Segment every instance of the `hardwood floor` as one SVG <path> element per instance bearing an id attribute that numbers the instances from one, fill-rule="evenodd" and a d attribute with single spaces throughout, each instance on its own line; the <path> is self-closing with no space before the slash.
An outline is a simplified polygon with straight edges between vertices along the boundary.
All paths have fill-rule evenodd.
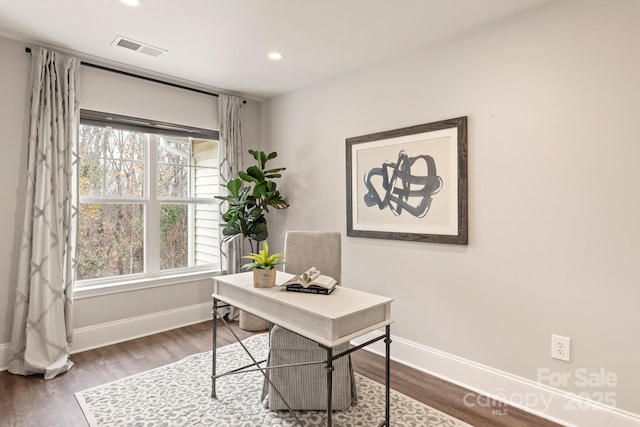
<path id="1" fill-rule="evenodd" d="M 75 366 L 68 372 L 52 380 L 45 381 L 41 376 L 23 377 L 0 371 L 0 427 L 87 426 L 86 422 L 74 396 L 75 392 L 164 365 L 181 359 L 189 355 L 210 350 L 211 342 L 211 322 L 204 322 L 154 335 L 72 355 Z M 516 409 L 499 404 L 493 406 L 467 405 L 463 402 L 476 402 L 476 397 L 465 397 L 469 391 L 398 363 L 392 362 L 392 388 L 422 402 L 476 426 L 482 427 L 519 426 L 551 427 L 559 425 Z M 384 381 L 383 358 L 366 351 L 353 352 L 353 361 L 356 371 L 377 381 Z M 234 342 L 232 335 L 223 328 L 219 328 L 218 342 L 220 346 Z M 240 330 L 235 323 L 233 328 L 242 339 L 253 334 Z"/>

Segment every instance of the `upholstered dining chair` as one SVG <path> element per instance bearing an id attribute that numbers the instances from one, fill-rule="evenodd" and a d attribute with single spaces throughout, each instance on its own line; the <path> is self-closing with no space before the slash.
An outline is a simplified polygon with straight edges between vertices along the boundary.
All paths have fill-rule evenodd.
<path id="1" fill-rule="evenodd" d="M 265 380 L 263 388 L 263 398 L 268 395 L 268 409 L 273 410 L 287 410 L 285 402 L 273 389 L 273 384 L 293 410 L 327 410 L 326 386 L 327 382 L 325 364 L 299 366 L 267 370 L 271 384 Z M 334 232 L 288 231 L 285 238 L 285 260 L 284 271 L 298 275 L 302 274 L 311 267 L 315 267 L 323 274 L 334 278 L 340 282 L 341 268 L 341 233 Z M 326 360 L 326 351 L 319 344 L 275 324 L 270 330 L 268 366 L 275 366 Z M 345 410 L 358 400 L 350 355 L 335 360 L 332 383 L 332 410 Z M 333 349 L 334 354 L 347 350 L 350 344 L 346 343 Z M 330 298 L 330 296 L 312 295 L 317 298 Z"/>

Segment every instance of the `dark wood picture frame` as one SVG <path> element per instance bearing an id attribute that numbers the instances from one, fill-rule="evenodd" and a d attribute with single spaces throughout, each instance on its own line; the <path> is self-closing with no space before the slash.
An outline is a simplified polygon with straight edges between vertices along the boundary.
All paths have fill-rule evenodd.
<path id="1" fill-rule="evenodd" d="M 347 236 L 467 245 L 468 241 L 467 122 L 467 116 L 350 138 L 346 140 Z"/>

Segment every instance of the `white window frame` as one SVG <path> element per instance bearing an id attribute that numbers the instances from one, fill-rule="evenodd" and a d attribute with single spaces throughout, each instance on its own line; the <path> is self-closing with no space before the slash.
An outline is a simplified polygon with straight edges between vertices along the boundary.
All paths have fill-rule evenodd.
<path id="1" fill-rule="evenodd" d="M 159 197 L 157 189 L 157 180 L 150 177 L 157 177 L 157 161 L 151 161 L 158 158 L 158 144 L 147 142 L 144 147 L 145 153 L 145 185 L 143 197 L 102 197 L 80 196 L 78 201 L 82 204 L 97 203 L 103 204 L 108 203 L 120 204 L 127 203 L 143 204 L 145 210 L 144 243 L 144 273 L 131 274 L 127 275 L 76 281 L 74 288 L 74 297 L 81 298 L 170 285 L 207 279 L 220 273 L 220 265 L 196 266 L 161 271 L 159 256 L 150 256 L 151 248 L 160 248 L 160 234 L 151 230 L 160 230 L 160 206 L 165 203 L 194 205 L 196 204 L 217 205 L 217 199 L 207 199 L 195 200 L 191 198 Z M 219 132 L 215 130 L 203 129 L 89 110 L 81 110 L 80 125 L 110 126 L 114 128 L 150 134 L 167 135 L 204 139 L 219 140 Z"/>

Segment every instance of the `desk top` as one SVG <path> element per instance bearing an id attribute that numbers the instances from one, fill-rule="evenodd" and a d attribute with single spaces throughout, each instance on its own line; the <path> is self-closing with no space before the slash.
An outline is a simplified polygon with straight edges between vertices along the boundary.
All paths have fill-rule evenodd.
<path id="1" fill-rule="evenodd" d="M 212 297 L 232 305 L 329 347 L 334 347 L 366 333 L 391 323 L 390 310 L 392 299 L 357 290 L 339 286 L 329 295 L 289 292 L 283 287 L 276 286 L 272 288 L 257 288 L 253 286 L 253 272 L 248 272 L 214 277 L 214 292 Z M 295 275 L 277 271 L 276 285 L 283 283 Z"/>

